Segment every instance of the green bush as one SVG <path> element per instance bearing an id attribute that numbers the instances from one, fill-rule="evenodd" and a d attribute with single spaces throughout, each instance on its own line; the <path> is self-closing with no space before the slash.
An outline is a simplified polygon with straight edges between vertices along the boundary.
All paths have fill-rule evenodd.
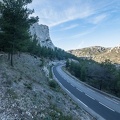
<path id="1" fill-rule="evenodd" d="M 40 67 L 43 67 L 45 63 L 44 59 L 41 59 L 40 62 L 41 62 Z"/>
<path id="2" fill-rule="evenodd" d="M 31 90 L 32 90 L 32 83 L 24 83 L 25 87 Z"/>
<path id="3" fill-rule="evenodd" d="M 56 88 L 57 86 L 57 85 L 56 81 L 52 80 L 49 81 L 49 86 L 53 88 Z"/>

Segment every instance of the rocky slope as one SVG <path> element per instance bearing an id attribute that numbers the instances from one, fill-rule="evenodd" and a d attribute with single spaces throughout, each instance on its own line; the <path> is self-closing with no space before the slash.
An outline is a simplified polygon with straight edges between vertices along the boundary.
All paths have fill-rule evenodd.
<path id="1" fill-rule="evenodd" d="M 42 60 L 39 58 L 37 58 L 28 54 L 21 54 L 20 58 L 18 55 L 14 55 L 14 67 L 11 67 L 6 54 L 2 54 L 1 56 L 0 54 L 0 120 L 73 120 L 93 120 L 93 118 L 87 113 L 82 109 L 77 106 L 66 93 L 63 92 L 57 84 L 57 88 L 51 88 L 49 82 L 50 82 L 49 78 L 46 77 L 44 72 L 45 72 L 48 66 L 45 64 L 50 62 L 46 59 L 44 64 L 47 66 L 42 66 Z"/>
<path id="2" fill-rule="evenodd" d="M 69 52 L 77 56 L 87 57 L 91 57 L 98 54 L 102 53 L 106 51 L 106 48 L 98 46 L 92 46 L 94 47 L 89 47 L 81 49 L 71 50 Z"/>
<path id="3" fill-rule="evenodd" d="M 114 63 L 120 64 L 120 46 L 115 47 L 111 48 L 107 48 L 99 46 L 92 46 L 94 47 L 90 47 L 81 49 L 71 50 L 67 52 L 70 52 L 72 54 L 76 55 L 76 56 L 85 58 L 90 59 L 92 59 L 98 62 L 102 62 L 106 60 L 107 59 L 109 59 Z"/>
<path id="4" fill-rule="evenodd" d="M 49 47 L 50 48 L 54 49 L 55 47 L 52 42 L 50 38 L 49 31 L 49 30 L 48 26 L 40 24 L 42 25 L 39 25 L 38 23 L 33 24 L 30 28 L 30 32 L 32 36 L 36 35 L 38 40 L 38 44 L 39 42 L 41 46 Z"/>

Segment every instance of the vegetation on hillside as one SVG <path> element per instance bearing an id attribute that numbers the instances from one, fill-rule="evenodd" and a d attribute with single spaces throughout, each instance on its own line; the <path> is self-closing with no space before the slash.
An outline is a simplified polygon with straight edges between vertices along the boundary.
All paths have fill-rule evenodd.
<path id="1" fill-rule="evenodd" d="M 99 63 L 96 62 L 91 60 L 84 60 L 80 59 L 79 62 L 80 63 L 71 62 L 68 60 L 67 59 L 66 66 L 67 70 L 72 74 L 78 78 L 82 81 L 85 82 L 90 85 L 100 90 L 102 90 L 109 93 L 113 94 L 119 97 L 120 97 L 120 69 L 118 69 L 112 64 L 110 60 L 106 60 L 105 62 Z"/>
<path id="2" fill-rule="evenodd" d="M 88 47 L 80 49 L 72 50 L 69 51 L 70 53 L 76 56 L 81 58 L 81 57 L 85 59 L 91 59 L 101 63 L 102 62 L 103 62 L 107 59 L 111 59 L 109 60 L 113 62 L 112 63 L 120 64 L 120 46 L 118 46 L 111 48 L 107 48 L 99 46 L 94 46 L 92 47 Z"/>
<path id="3" fill-rule="evenodd" d="M 66 51 L 56 48 L 55 49 L 55 50 L 49 48 L 43 47 L 39 44 L 38 43 L 36 35 L 33 38 L 30 34 L 29 29 L 32 24 L 38 21 L 38 17 L 29 17 L 34 11 L 27 8 L 27 5 L 33 1 L 31 0 L 3 0 L 3 2 L 0 2 L 0 15 L 1 13 L 0 22 L 0 50 L 8 53 L 8 59 L 11 60 L 11 64 L 13 67 L 13 55 L 18 52 L 28 52 L 39 57 L 43 57 L 51 59 L 59 59 L 57 60 L 65 59 L 71 57 L 71 58 L 75 58 L 75 56 L 65 52 Z"/>
<path id="4" fill-rule="evenodd" d="M 38 21 L 38 17 L 30 17 L 30 16 L 34 11 L 27 8 L 27 5 L 31 3 L 33 1 L 31 0 L 2 0 L 4 1 L 0 2 L 0 15 L 1 13 L 0 22 L 0 30 L 1 28 L 0 35 L 0 46 L 1 50 L 9 53 L 9 59 L 11 59 L 11 64 L 13 67 L 13 53 L 17 51 L 21 51 L 25 49 L 26 49 L 27 42 L 28 44 L 30 39 L 29 29 L 30 25 Z"/>
<path id="5" fill-rule="evenodd" d="M 0 120 L 82 120 L 94 120 L 94 118 L 87 113 L 76 105 L 69 96 L 65 93 L 60 88 L 56 82 L 52 80 L 50 82 L 48 79 L 45 75 L 43 70 L 40 66 L 41 62 L 41 58 L 38 57 L 36 58 L 30 55 L 22 52 L 20 56 L 16 55 L 14 55 L 14 67 L 11 67 L 7 59 L 7 55 L 5 53 L 4 55 L 0 57 L 0 110 Z"/>
<path id="6" fill-rule="evenodd" d="M 77 59 L 77 57 L 74 57 L 76 56 L 69 54 L 71 53 L 68 53 L 61 49 L 57 48 L 54 49 L 54 50 L 50 48 L 45 47 L 41 47 L 40 43 L 39 45 L 38 42 L 36 35 L 33 37 L 33 40 L 29 41 L 28 49 L 25 51 L 31 53 L 33 55 L 37 55 L 35 56 L 41 57 L 48 58 L 52 60 L 55 59 L 61 60 L 69 58 L 72 58 Z"/>

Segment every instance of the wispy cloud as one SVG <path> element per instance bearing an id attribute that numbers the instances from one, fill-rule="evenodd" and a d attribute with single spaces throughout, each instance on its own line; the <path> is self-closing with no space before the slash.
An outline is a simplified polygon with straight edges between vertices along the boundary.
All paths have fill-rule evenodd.
<path id="1" fill-rule="evenodd" d="M 87 35 L 93 32 L 94 32 L 97 27 L 97 24 L 96 26 L 90 29 L 80 33 L 74 35 L 61 37 L 57 38 L 56 38 L 52 41 L 56 41 L 54 42 L 59 41 L 70 40 L 74 41 L 80 39 L 80 37 L 86 36 Z M 80 44 L 81 44 L 81 43 L 80 42 Z M 78 46 L 79 46 L 79 45 L 78 44 Z M 78 48 L 78 47 L 77 46 L 77 48 Z"/>
<path id="2" fill-rule="evenodd" d="M 101 22 L 106 19 L 108 15 L 106 14 L 102 14 L 97 16 L 96 16 L 90 19 L 89 22 L 94 23 L 92 24 L 97 24 Z"/>
<path id="3" fill-rule="evenodd" d="M 86 35 L 91 33 L 94 32 L 97 27 L 97 24 L 95 27 L 91 28 L 90 29 L 80 33 L 76 34 L 70 37 L 73 39 L 79 38 Z"/>
<path id="4" fill-rule="evenodd" d="M 63 31 L 75 28 L 79 26 L 79 24 L 72 24 L 72 25 L 65 27 L 59 30 L 62 31 Z"/>
<path id="5" fill-rule="evenodd" d="M 79 14 L 78 10 L 74 7 L 70 8 L 69 8 L 62 11 L 56 11 L 52 9 L 45 9 L 41 11 L 41 15 L 44 17 L 41 19 L 40 18 L 40 22 L 43 23 L 45 22 L 47 24 L 51 27 L 58 25 L 62 23 L 63 23 L 73 20 L 81 18 L 83 18 L 87 17 L 92 14 L 92 11 L 88 10 L 84 11 L 85 12 L 80 12 Z"/>
<path id="6" fill-rule="evenodd" d="M 101 21 L 106 18 L 106 14 L 104 14 L 108 11 L 118 9 L 120 7 L 115 8 L 114 3 L 117 3 L 119 0 L 110 1 L 108 0 L 103 1 L 95 2 L 95 5 L 93 1 L 85 0 L 87 1 L 79 0 L 75 0 L 74 2 L 69 0 L 61 0 L 56 2 L 52 0 L 33 0 L 33 2 L 30 6 L 30 7 L 35 9 L 35 15 L 38 15 L 40 19 L 39 18 L 39 22 L 42 24 L 45 24 L 51 27 L 73 20 L 80 19 L 84 19 L 93 15 L 95 15 L 93 19 L 92 20 L 95 25 Z M 112 6 L 112 10 L 111 10 L 111 6 Z"/>
<path id="7" fill-rule="evenodd" d="M 84 46 L 85 42 L 83 39 L 76 47 L 76 49 L 82 48 Z"/>
<path id="8" fill-rule="evenodd" d="M 44 5 L 44 1 L 40 2 L 39 7 L 38 6 L 38 5 L 34 3 L 39 1 L 38 0 L 34 0 L 33 3 L 33 5 L 38 9 L 35 9 L 36 13 L 35 14 L 39 16 L 40 19 L 39 20 L 40 23 L 48 25 L 51 27 L 58 25 L 62 23 L 67 22 L 72 20 L 85 18 L 91 15 L 92 13 L 93 15 L 93 10 L 91 6 L 90 5 L 85 3 L 86 2 L 81 2 L 81 0 L 76 0 L 74 3 L 67 0 L 68 3 L 64 4 L 63 2 L 62 6 L 59 6 L 60 1 L 56 6 L 56 3 L 53 3 L 52 0 L 46 0 Z M 63 1 L 64 0 L 61 0 L 61 4 Z M 76 3 L 79 2 L 79 4 Z"/>

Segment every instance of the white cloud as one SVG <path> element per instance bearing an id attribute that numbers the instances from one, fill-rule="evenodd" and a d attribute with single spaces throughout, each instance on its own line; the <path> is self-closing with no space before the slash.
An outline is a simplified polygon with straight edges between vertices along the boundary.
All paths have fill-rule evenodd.
<path id="1" fill-rule="evenodd" d="M 76 47 L 76 49 L 82 48 L 84 46 L 85 42 L 85 41 L 82 40 Z"/>
<path id="2" fill-rule="evenodd" d="M 50 27 L 58 25 L 62 23 L 77 19 L 82 18 L 84 18 L 90 15 L 91 15 L 91 11 L 89 10 L 87 10 L 83 12 L 81 11 L 82 12 L 77 12 L 80 10 L 78 10 L 74 7 L 75 8 L 71 7 L 73 8 L 66 9 L 62 11 L 56 11 L 52 9 L 43 9 L 40 13 L 40 14 L 42 17 L 42 18 L 40 17 L 40 23 L 44 23 L 50 26 Z"/>
<path id="3" fill-rule="evenodd" d="M 98 2 L 97 0 L 93 1 L 87 0 L 86 1 L 80 0 L 59 0 L 61 1 L 55 0 L 33 0 L 33 2 L 30 6 L 30 8 L 34 8 L 35 10 L 35 14 L 33 15 L 39 16 L 39 23 L 41 24 L 45 24 L 51 27 L 73 20 L 80 19 L 86 19 L 84 18 L 90 19 L 88 18 L 93 16 L 92 15 L 95 17 L 90 20 L 92 21 L 86 20 L 94 24 L 98 24 L 99 23 L 107 17 L 107 13 L 110 9 L 112 5 L 114 9 L 114 5 L 113 4 L 119 1 L 120 0 L 108 1 L 110 0 L 100 1 Z"/>
<path id="4" fill-rule="evenodd" d="M 97 24 L 96 26 L 85 31 L 72 36 L 71 35 L 71 39 L 80 39 L 80 37 L 84 36 L 93 32 L 94 32 L 97 27 Z"/>
<path id="5" fill-rule="evenodd" d="M 76 0 L 76 2 L 70 2 L 67 0 L 67 2 L 63 2 L 63 0 L 59 1 L 60 2 L 56 1 L 59 3 L 53 3 L 53 1 L 51 0 L 46 0 L 45 2 L 42 0 L 43 1 L 39 3 L 38 0 L 35 0 L 33 1 L 34 2 L 32 6 L 32 7 L 34 6 L 35 11 L 35 15 L 38 15 L 40 19 L 39 18 L 39 22 L 42 24 L 45 24 L 51 27 L 58 25 L 62 23 L 67 22 L 72 20 L 85 18 L 91 15 L 92 13 L 93 15 L 93 10 L 90 5 L 85 3 L 86 2 L 81 2 L 81 0 Z M 38 3 L 36 4 L 35 5 L 35 1 Z M 79 1 L 80 1 L 78 5 L 77 2 Z M 58 4 L 61 3 L 60 5 Z"/>
<path id="6" fill-rule="evenodd" d="M 96 16 L 90 20 L 91 23 L 96 24 L 100 23 L 101 22 L 107 18 L 107 15 L 106 14 L 103 14 Z"/>
<path id="7" fill-rule="evenodd" d="M 56 38 L 52 41 L 56 41 L 54 42 L 58 41 L 71 40 L 75 41 L 76 40 L 80 40 L 81 38 L 80 37 L 87 35 L 93 32 L 94 32 L 97 27 L 98 26 L 96 26 L 92 28 L 83 32 L 76 34 L 72 36 L 73 35 L 69 36 L 65 36 L 60 38 L 61 37 L 57 38 Z M 78 44 L 77 48 L 80 47 L 81 42 L 80 44 L 79 42 L 79 46 Z M 83 46 L 83 41 L 82 44 Z"/>
<path id="8" fill-rule="evenodd" d="M 68 26 L 61 29 L 60 31 L 62 31 L 72 29 L 80 25 L 78 24 L 74 24 L 69 26 Z"/>

